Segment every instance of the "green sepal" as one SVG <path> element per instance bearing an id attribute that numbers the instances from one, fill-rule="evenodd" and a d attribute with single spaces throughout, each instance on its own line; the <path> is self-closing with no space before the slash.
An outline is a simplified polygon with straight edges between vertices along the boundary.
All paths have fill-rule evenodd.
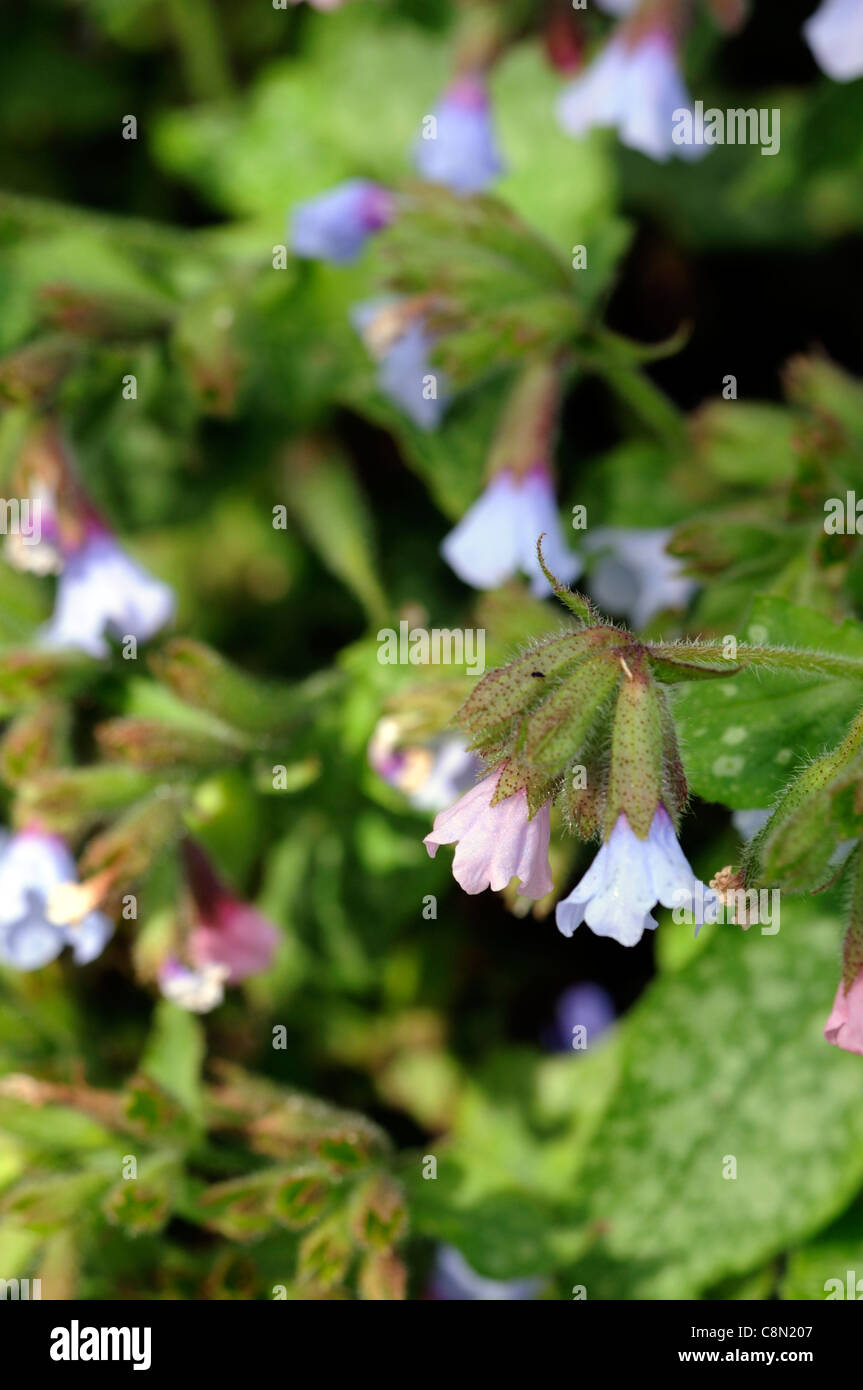
<path id="1" fill-rule="evenodd" d="M 639 838 L 646 839 L 663 791 L 663 720 L 658 689 L 653 682 L 645 657 L 632 654 L 627 661 L 627 678 L 620 683 L 613 724 L 609 784 L 604 817 L 604 834 L 607 839 L 621 812 L 625 813 L 630 827 Z"/>
<path id="2" fill-rule="evenodd" d="M 593 630 L 582 632 L 568 632 L 536 646 L 507 665 L 491 671 L 482 677 L 454 720 L 458 727 L 474 736 L 474 747 L 480 750 L 507 738 L 515 718 L 529 711 L 543 699 L 549 691 L 574 672 L 589 656 L 598 643 L 603 643 L 608 639 Z"/>
<path id="3" fill-rule="evenodd" d="M 587 661 L 566 681 L 539 703 L 526 718 L 519 736 L 519 753 L 528 763 L 559 771 L 591 742 L 604 708 L 623 675 L 619 661 L 613 655 L 604 654 Z"/>

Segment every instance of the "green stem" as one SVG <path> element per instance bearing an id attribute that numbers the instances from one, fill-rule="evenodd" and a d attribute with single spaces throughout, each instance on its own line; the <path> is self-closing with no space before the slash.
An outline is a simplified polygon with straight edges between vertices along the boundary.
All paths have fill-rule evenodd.
<path id="1" fill-rule="evenodd" d="M 233 85 L 220 27 L 211 0 L 166 0 L 166 7 L 191 94 L 198 101 L 224 100 L 232 95 Z"/>
<path id="2" fill-rule="evenodd" d="M 764 647 L 739 644 L 733 658 L 726 657 L 722 644 L 691 642 L 687 643 L 649 643 L 650 653 L 660 659 L 685 661 L 694 657 L 715 656 L 718 665 L 725 660 L 734 665 L 770 671 L 820 674 L 840 679 L 863 680 L 863 659 L 806 649 Z"/>
<path id="3" fill-rule="evenodd" d="M 676 451 L 681 451 L 686 447 L 687 433 L 684 419 L 670 400 L 650 379 L 642 370 L 629 364 L 596 361 L 592 364 L 588 364 L 616 396 L 632 409 L 635 415 L 664 443 Z"/>

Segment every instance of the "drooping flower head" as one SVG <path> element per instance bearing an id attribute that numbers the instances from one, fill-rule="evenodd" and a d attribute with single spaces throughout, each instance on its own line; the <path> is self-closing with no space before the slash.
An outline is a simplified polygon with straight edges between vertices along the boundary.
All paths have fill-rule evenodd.
<path id="1" fill-rule="evenodd" d="M 109 653 L 108 637 L 119 641 L 130 636 L 146 642 L 173 619 L 176 604 L 173 590 L 134 561 L 107 529 L 98 524 L 90 524 L 85 540 L 73 551 L 66 553 L 58 584 L 54 613 L 38 637 L 43 646 L 60 649 L 79 649 L 96 658 L 104 657 Z"/>
<path id="2" fill-rule="evenodd" d="M 825 73 L 836 81 L 847 82 L 863 76 L 863 7 L 858 0 L 822 0 L 820 6 L 805 24 L 803 30 L 806 39 L 818 63 Z"/>
<path id="3" fill-rule="evenodd" d="M 51 425 L 38 428 L 27 441 L 16 466 L 22 491 L 40 503 L 41 537 L 35 546 L 17 542 L 6 548 L 6 557 L 14 566 L 41 574 L 59 574 L 54 613 L 37 638 L 44 647 L 78 649 L 98 659 L 108 654 L 108 638 L 147 640 L 174 618 L 175 595 L 171 587 L 151 575 L 126 553 L 86 493 L 68 449 Z"/>
<path id="4" fill-rule="evenodd" d="M 608 839 L 602 846 L 590 868 L 568 896 L 556 908 L 556 919 L 559 930 L 569 938 L 583 921 L 596 935 L 610 937 L 625 946 L 635 946 L 646 930 L 656 928 L 658 924 L 651 910 L 657 902 L 668 908 L 690 904 L 694 907 L 702 898 L 711 899 L 711 891 L 699 883 L 678 843 L 671 819 L 661 803 L 657 808 L 647 838 L 641 840 L 631 828 L 625 813 L 621 813 Z"/>
<path id="5" fill-rule="evenodd" d="M 646 649 L 635 643 L 630 652 L 620 658 L 625 673 L 616 691 L 607 761 L 594 777 L 600 791 L 591 808 L 593 824 L 604 842 L 586 874 L 556 909 L 557 926 L 568 937 L 584 922 L 598 935 L 611 937 L 627 947 L 637 944 L 645 931 L 658 925 L 651 910 L 656 903 L 690 911 L 697 925 L 716 919 L 720 907 L 718 895 L 698 881 L 678 843 L 674 825 L 687 799 L 687 785 L 666 698 L 653 678 Z"/>
<path id="6" fill-rule="evenodd" d="M 497 147 L 486 84 L 480 72 L 464 73 L 453 82 L 431 116 L 427 118 L 415 145 L 414 155 L 416 171 L 427 181 L 444 185 L 456 193 L 466 195 L 484 192 L 504 170 Z"/>
<path id="7" fill-rule="evenodd" d="M 863 968 L 857 971 L 849 987 L 844 980 L 840 981 L 831 1013 L 825 1026 L 824 1034 L 827 1041 L 843 1050 L 863 1056 Z"/>
<path id="8" fill-rule="evenodd" d="M 432 831 L 423 839 L 431 858 L 435 857 L 439 846 L 453 843 L 457 845 L 453 863 L 453 876 L 466 893 L 477 894 L 490 887 L 494 891 L 502 891 L 515 876 L 519 881 L 518 893 L 537 900 L 552 890 L 553 884 L 548 859 L 550 832 L 549 805 L 545 805 L 531 818 L 524 789 L 495 802 L 501 775 L 499 770 L 478 783 L 451 807 L 436 816 Z"/>
<path id="9" fill-rule="evenodd" d="M 509 664 L 483 675 L 457 715 L 458 724 L 473 740 L 471 746 L 493 770 L 451 809 L 438 816 L 426 843 L 431 854 L 440 843 L 458 842 L 453 868 L 455 879 L 470 893 L 505 887 L 515 873 L 522 879 L 521 892 L 535 898 L 551 887 L 547 862 L 550 811 L 553 801 L 570 829 L 586 840 L 598 838 L 602 845 L 591 868 L 557 910 L 557 926 L 568 937 L 584 921 L 597 933 L 633 946 L 655 922 L 651 910 L 657 902 L 687 912 L 696 925 L 721 920 L 722 898 L 696 878 L 677 841 L 676 825 L 689 795 L 664 682 L 725 677 L 717 655 L 699 665 L 685 644 L 652 644 L 602 621 L 588 601 L 555 582 L 555 592 L 583 625 L 533 646 Z M 541 826 L 531 841 L 530 830 L 537 821 Z"/>
<path id="10" fill-rule="evenodd" d="M 696 582 L 684 575 L 682 562 L 667 552 L 666 547 L 672 532 L 664 528 L 646 529 L 604 527 L 588 532 L 583 543 L 588 552 L 597 555 L 597 560 L 590 576 L 590 591 L 600 608 L 610 613 L 625 616 L 636 630 L 643 628 L 658 614 L 668 609 L 684 609 L 697 588 Z"/>
<path id="11" fill-rule="evenodd" d="M 388 190 L 369 180 L 356 179 L 348 181 L 315 198 L 299 204 L 293 210 L 289 234 L 291 249 L 299 257 L 327 261 L 337 264 L 348 264 L 358 257 L 370 237 L 389 224 L 393 216 L 394 200 Z"/>
<path id="12" fill-rule="evenodd" d="M 250 904 L 235 897 L 218 878 L 204 852 L 193 842 L 185 841 L 184 855 L 196 916 L 189 940 L 189 956 L 193 967 L 199 970 L 212 965 L 223 967 L 227 971 L 226 982 L 233 985 L 270 967 L 278 945 L 278 932 L 274 924 Z"/>
<path id="13" fill-rule="evenodd" d="M 8 837 L 0 848 L 0 961 L 16 969 L 28 971 L 40 968 L 57 958 L 66 946 L 71 947 L 75 963 L 84 966 L 99 956 L 113 931 L 112 922 L 100 911 L 88 911 L 79 919 L 56 909 L 57 891 L 79 882 L 74 858 L 63 839 L 33 826 Z"/>
<path id="14" fill-rule="evenodd" d="M 568 134 L 579 137 L 596 127 L 615 127 L 623 143 L 662 163 L 675 154 L 693 159 L 703 152 L 701 147 L 691 144 L 677 144 L 674 139 L 675 113 L 691 109 L 690 99 L 680 74 L 675 37 L 664 27 L 643 27 L 636 20 L 631 30 L 628 23 L 610 40 L 584 74 L 568 86 L 558 101 L 558 119 Z"/>
<path id="15" fill-rule="evenodd" d="M 544 548 L 549 566 L 564 583 L 571 583 L 581 572 L 581 563 L 577 555 L 566 547 L 557 509 L 553 477 L 547 465 L 538 462 L 519 476 L 508 469 L 498 473 L 441 544 L 441 552 L 455 573 L 465 582 L 479 589 L 493 589 L 519 572 L 529 576 L 533 593 L 540 598 L 550 592 L 550 586 L 538 562 L 536 547 L 538 538 L 545 534 Z"/>
<path id="16" fill-rule="evenodd" d="M 530 364 L 515 384 L 497 434 L 488 465 L 489 480 L 483 492 L 441 544 L 441 553 L 457 575 L 465 582 L 479 589 L 493 589 L 520 572 L 529 577 L 533 593 L 540 598 L 551 591 L 538 559 L 537 544 L 541 536 L 548 568 L 565 584 L 571 583 L 582 570 L 580 558 L 567 547 L 557 508 L 553 474 L 547 459 L 552 456 L 562 379 L 555 363 Z"/>
<path id="17" fill-rule="evenodd" d="M 380 391 L 402 410 L 419 428 L 429 431 L 436 429 L 449 401 L 449 390 L 444 374 L 428 362 L 433 340 L 426 327 L 423 304 L 403 299 L 370 301 L 355 307 L 351 317 L 368 350 L 378 363 L 377 379 Z"/>

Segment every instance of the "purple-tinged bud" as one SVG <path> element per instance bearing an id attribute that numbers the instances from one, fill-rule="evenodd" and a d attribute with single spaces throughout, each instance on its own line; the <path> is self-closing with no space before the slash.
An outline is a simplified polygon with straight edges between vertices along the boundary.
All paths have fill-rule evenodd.
<path id="1" fill-rule="evenodd" d="M 209 965 L 219 965 L 227 970 L 227 982 L 233 985 L 270 967 L 278 945 L 278 930 L 266 917 L 249 904 L 236 898 L 217 877 L 202 849 L 188 840 L 183 846 L 190 886 L 197 914 L 197 921 L 190 935 L 189 951 L 192 962 L 199 969 Z"/>
<path id="2" fill-rule="evenodd" d="M 803 26 L 804 35 L 817 61 L 824 72 L 836 81 L 847 82 L 863 76 L 863 7 L 858 0 L 823 0 L 819 8 Z"/>
<path id="3" fill-rule="evenodd" d="M 433 121 L 417 140 L 414 153 L 416 170 L 426 181 L 445 185 L 458 194 L 468 195 L 484 192 L 504 170 L 498 151 L 485 81 L 479 73 L 467 73 L 455 80 L 433 112 Z"/>
<path id="4" fill-rule="evenodd" d="M 357 179 L 346 182 L 318 197 L 299 204 L 293 211 L 290 229 L 290 243 L 295 254 L 303 258 L 323 260 L 338 264 L 347 264 L 355 260 L 363 250 L 368 238 L 388 225 L 393 216 L 394 201 L 390 191 L 370 181 Z"/>

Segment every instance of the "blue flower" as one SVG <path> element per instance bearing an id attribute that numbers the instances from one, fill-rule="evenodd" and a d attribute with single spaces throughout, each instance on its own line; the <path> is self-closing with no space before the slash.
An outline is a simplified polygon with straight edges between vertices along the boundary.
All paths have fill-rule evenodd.
<path id="1" fill-rule="evenodd" d="M 100 528 L 93 531 L 80 547 L 65 556 L 52 617 L 40 634 L 41 645 L 58 649 L 71 648 L 81 650 L 96 658 L 108 655 L 107 635 L 121 640 L 129 636 L 146 641 L 171 620 L 175 609 L 175 597 L 171 587 L 153 577 L 127 554 L 111 534 Z"/>
<path id="2" fill-rule="evenodd" d="M 585 1028 L 584 1040 L 587 1048 L 597 1041 L 613 1024 L 616 1016 L 614 1003 L 608 992 L 599 984 L 584 982 L 570 987 L 559 998 L 555 1007 L 555 1044 L 560 1051 L 572 1051 L 575 1028 Z"/>
<path id="3" fill-rule="evenodd" d="M 403 410 L 419 428 L 429 431 L 436 429 L 449 400 L 449 388 L 443 373 L 431 367 L 428 358 L 434 342 L 421 315 L 408 300 L 371 301 L 354 307 L 352 321 L 361 334 L 367 347 L 378 362 L 378 387 L 384 395 Z"/>
<path id="4" fill-rule="evenodd" d="M 479 589 L 493 589 L 520 571 L 530 578 L 532 591 L 539 598 L 551 591 L 537 559 L 537 541 L 544 533 L 543 554 L 550 571 L 565 584 L 572 582 L 582 570 L 580 559 L 566 546 L 556 504 L 553 479 L 549 469 L 540 463 L 518 478 L 510 469 L 499 472 L 442 543 L 441 552 L 449 565 L 463 581 Z"/>
<path id="5" fill-rule="evenodd" d="M 467 1262 L 458 1250 L 450 1246 L 440 1245 L 437 1250 L 429 1293 L 432 1300 L 449 1301 L 526 1301 L 536 1297 L 543 1282 L 537 1278 L 528 1278 L 499 1281 L 479 1275 Z"/>
<path id="6" fill-rule="evenodd" d="M 691 110 L 691 103 L 680 74 L 673 39 L 662 30 L 653 30 L 632 42 L 628 36 L 617 35 L 609 42 L 585 72 L 564 91 L 558 102 L 558 119 L 566 132 L 579 138 L 595 127 L 615 127 L 623 143 L 662 163 L 675 153 L 684 158 L 698 158 L 705 152 L 703 147 L 693 144 L 675 144 L 673 139 L 674 113 L 682 109 Z"/>
<path id="7" fill-rule="evenodd" d="M 658 927 L 650 909 L 658 902 L 669 908 L 706 903 L 711 913 L 720 909 L 719 896 L 697 880 L 678 843 L 670 817 L 661 803 L 655 812 L 647 839 L 639 839 L 631 828 L 624 812 L 620 814 L 607 841 L 601 848 L 589 869 L 567 898 L 556 906 L 556 920 L 559 930 L 569 938 L 583 921 L 597 935 L 610 937 L 625 946 L 633 946 L 639 942 L 645 930 Z"/>
<path id="8" fill-rule="evenodd" d="M 301 257 L 345 264 L 352 262 L 362 251 L 369 237 L 389 224 L 393 214 L 393 197 L 385 188 L 370 181 L 357 179 L 345 182 L 319 197 L 300 203 L 293 211 L 290 232 L 291 247 L 295 254 Z"/>
<path id="9" fill-rule="evenodd" d="M 847 82 L 863 76 L 863 6 L 859 0 L 823 0 L 822 4 L 804 26 L 804 35 L 815 57 L 823 71 L 836 81 Z"/>
<path id="10" fill-rule="evenodd" d="M 99 956 L 113 931 L 113 925 L 102 912 L 90 911 L 78 921 L 59 921 L 51 906 L 53 890 L 78 881 L 75 859 L 60 837 L 34 829 L 29 829 L 9 837 L 0 851 L 0 962 L 24 971 L 39 969 L 56 958 L 66 946 L 71 947 L 76 964 L 85 965 Z"/>
<path id="11" fill-rule="evenodd" d="M 585 548 L 598 556 L 598 561 L 590 576 L 589 588 L 598 606 L 606 612 L 625 616 L 636 630 L 643 628 L 658 614 L 668 609 L 684 609 L 698 586 L 683 574 L 683 562 L 667 553 L 666 547 L 672 532 L 664 528 L 648 529 L 606 527 L 591 531 L 584 540 Z"/>
<path id="12" fill-rule="evenodd" d="M 482 192 L 503 172 L 504 166 L 498 153 L 485 83 L 479 75 L 465 75 L 457 80 L 447 91 L 415 144 L 414 159 L 417 172 L 427 181 L 445 185 L 458 194 L 473 194 Z"/>

